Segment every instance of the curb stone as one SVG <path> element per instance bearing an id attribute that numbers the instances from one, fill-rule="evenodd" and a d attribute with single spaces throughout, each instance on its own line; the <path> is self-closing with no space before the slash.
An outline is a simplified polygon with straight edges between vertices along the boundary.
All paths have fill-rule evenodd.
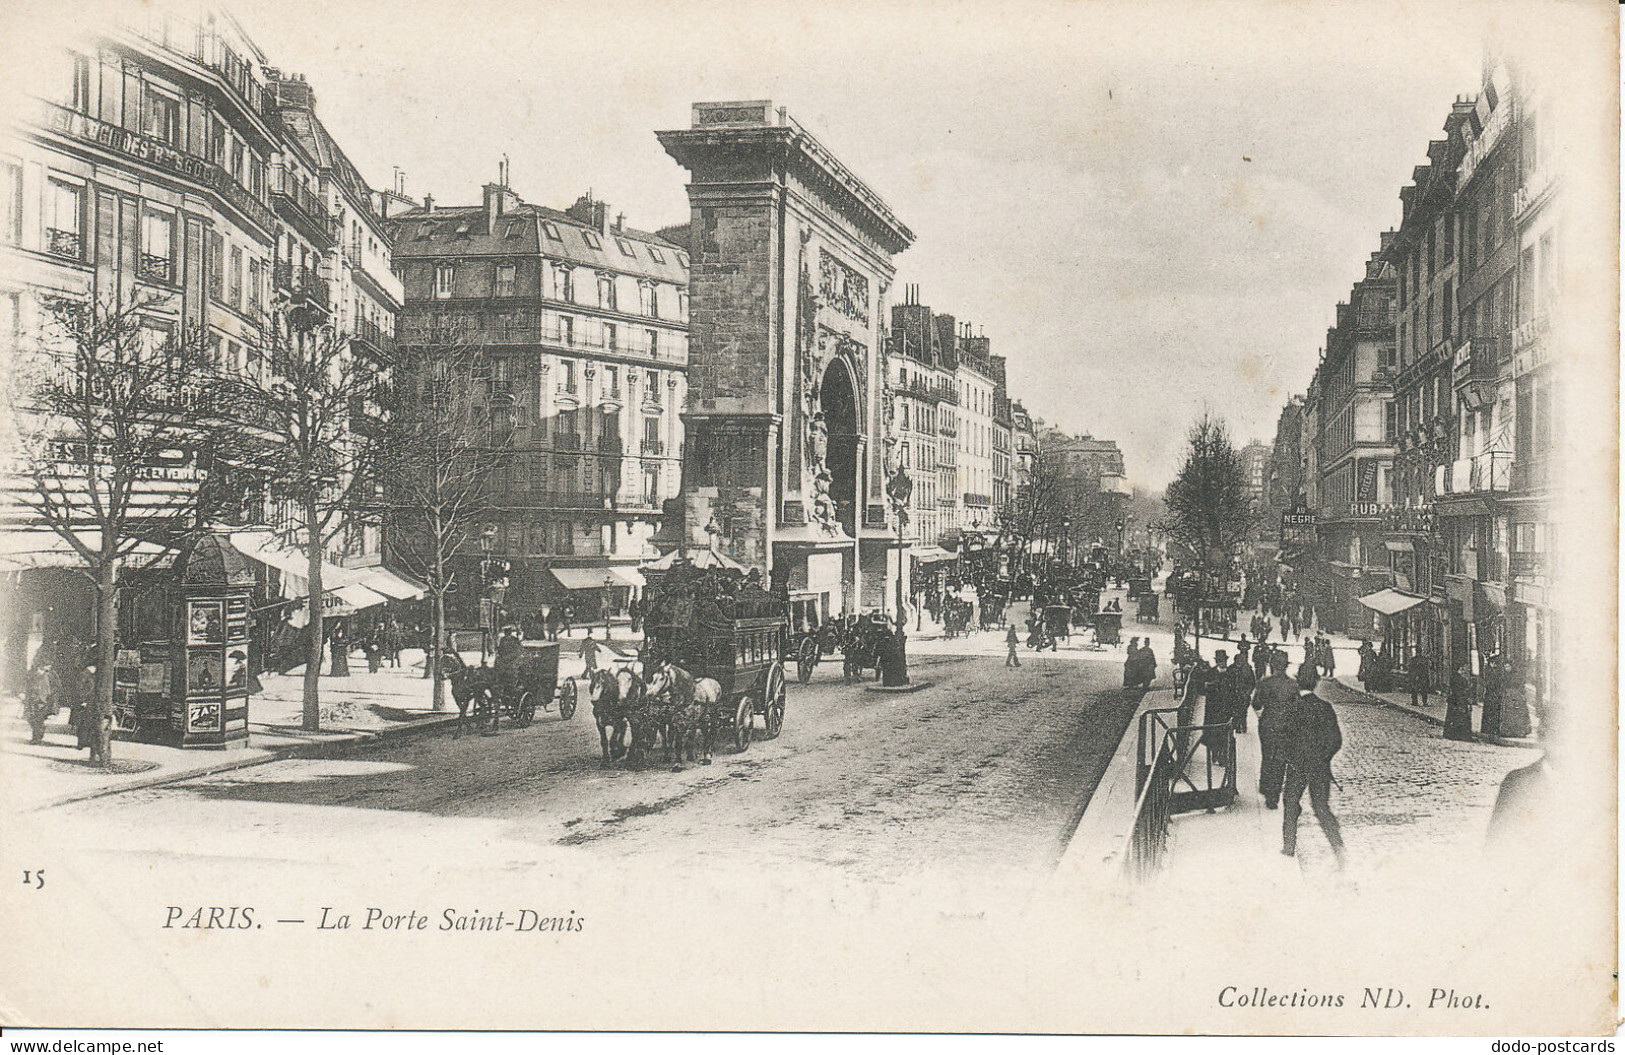
<path id="1" fill-rule="evenodd" d="M 326 741 L 292 744 L 277 748 L 265 749 L 263 754 L 226 761 L 196 769 L 157 775 L 113 786 L 61 796 L 28 808 L 26 812 L 39 812 L 74 803 L 206 777 L 283 760 L 347 756 L 356 750 L 452 727 L 457 722 L 457 714 L 432 717 L 401 726 L 373 731 L 355 731 Z"/>

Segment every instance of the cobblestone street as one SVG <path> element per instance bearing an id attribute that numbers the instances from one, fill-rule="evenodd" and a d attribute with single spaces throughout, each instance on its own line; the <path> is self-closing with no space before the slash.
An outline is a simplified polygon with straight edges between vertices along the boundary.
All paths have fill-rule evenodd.
<path id="1" fill-rule="evenodd" d="M 1381 872 L 1392 866 L 1414 864 L 1417 858 L 1478 854 L 1481 849 L 1500 782 L 1507 772 L 1536 761 L 1540 751 L 1444 739 L 1441 728 L 1414 716 L 1394 710 L 1340 684 L 1323 681 L 1320 693 L 1334 705 L 1343 731 L 1344 748 L 1334 761 L 1333 809 L 1340 820 L 1351 857 L 1360 873 Z M 1299 841 L 1300 862 L 1306 871 L 1317 872 L 1332 868 L 1333 858 L 1312 816 L 1305 796 Z M 1243 790 L 1256 792 L 1256 778 L 1248 782 L 1244 771 Z"/>

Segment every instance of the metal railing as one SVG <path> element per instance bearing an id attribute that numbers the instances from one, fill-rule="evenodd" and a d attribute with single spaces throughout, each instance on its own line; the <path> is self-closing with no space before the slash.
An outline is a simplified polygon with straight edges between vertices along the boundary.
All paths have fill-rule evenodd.
<path id="1" fill-rule="evenodd" d="M 180 176 L 215 192 L 229 205 L 235 208 L 263 231 L 275 231 L 274 216 L 270 208 L 257 198 L 223 167 L 207 159 L 164 142 L 99 120 L 81 112 L 49 102 L 41 102 L 40 122 L 50 130 Z"/>
<path id="2" fill-rule="evenodd" d="M 311 228 L 321 231 L 328 240 L 336 238 L 338 233 L 338 221 L 329 211 L 321 199 L 306 186 L 300 182 L 283 166 L 278 165 L 272 168 L 272 194 L 304 219 Z"/>
<path id="3" fill-rule="evenodd" d="M 288 262 L 278 262 L 273 269 L 273 283 L 275 287 L 309 299 L 325 309 L 328 305 L 329 282 L 313 269 L 308 267 L 297 267 Z"/>
<path id="4" fill-rule="evenodd" d="M 353 329 L 352 338 L 370 345 L 379 352 L 392 355 L 395 350 L 395 342 L 394 337 L 386 332 L 378 325 L 368 320 L 358 320 Z"/>
<path id="5" fill-rule="evenodd" d="M 640 443 L 640 453 L 646 455 L 663 456 L 665 452 L 665 441 L 644 439 Z"/>
<path id="6" fill-rule="evenodd" d="M 55 228 L 46 228 L 46 251 L 51 254 L 79 259 L 83 258 L 83 242 L 80 232 Z"/>
<path id="7" fill-rule="evenodd" d="M 1148 709 L 1139 716 L 1136 749 L 1136 808 L 1125 868 L 1134 879 L 1147 879 L 1159 866 L 1166 849 L 1169 822 L 1174 814 L 1202 809 L 1211 810 L 1231 805 L 1236 797 L 1235 735 L 1231 723 L 1198 725 L 1186 723 L 1185 707 Z"/>

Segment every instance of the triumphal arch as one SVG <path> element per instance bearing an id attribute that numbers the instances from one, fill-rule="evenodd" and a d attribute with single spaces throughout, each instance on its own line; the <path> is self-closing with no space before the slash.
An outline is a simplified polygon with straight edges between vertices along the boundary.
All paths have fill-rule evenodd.
<path id="1" fill-rule="evenodd" d="M 815 599 L 826 614 L 892 606 L 901 557 L 898 527 L 887 507 L 889 417 L 884 363 L 888 292 L 895 272 L 892 257 L 909 246 L 914 236 L 879 196 L 784 111 L 765 101 L 694 103 L 691 128 L 657 133 L 666 151 L 690 172 L 690 337 L 682 537 L 688 549 L 715 547 L 744 565 L 785 580 L 794 595 Z"/>

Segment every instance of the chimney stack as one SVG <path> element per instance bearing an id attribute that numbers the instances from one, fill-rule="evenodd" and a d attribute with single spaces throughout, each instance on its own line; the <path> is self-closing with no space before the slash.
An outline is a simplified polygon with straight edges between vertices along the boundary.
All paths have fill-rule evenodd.
<path id="1" fill-rule="evenodd" d="M 436 208 L 432 194 L 426 194 L 424 201 L 424 209 L 426 213 L 432 214 Z"/>
<path id="2" fill-rule="evenodd" d="M 497 220 L 510 213 L 522 202 L 506 185 L 507 167 L 506 155 L 503 160 L 499 166 L 499 183 L 487 183 L 483 188 L 483 199 L 487 221 L 487 233 L 495 234 Z"/>

